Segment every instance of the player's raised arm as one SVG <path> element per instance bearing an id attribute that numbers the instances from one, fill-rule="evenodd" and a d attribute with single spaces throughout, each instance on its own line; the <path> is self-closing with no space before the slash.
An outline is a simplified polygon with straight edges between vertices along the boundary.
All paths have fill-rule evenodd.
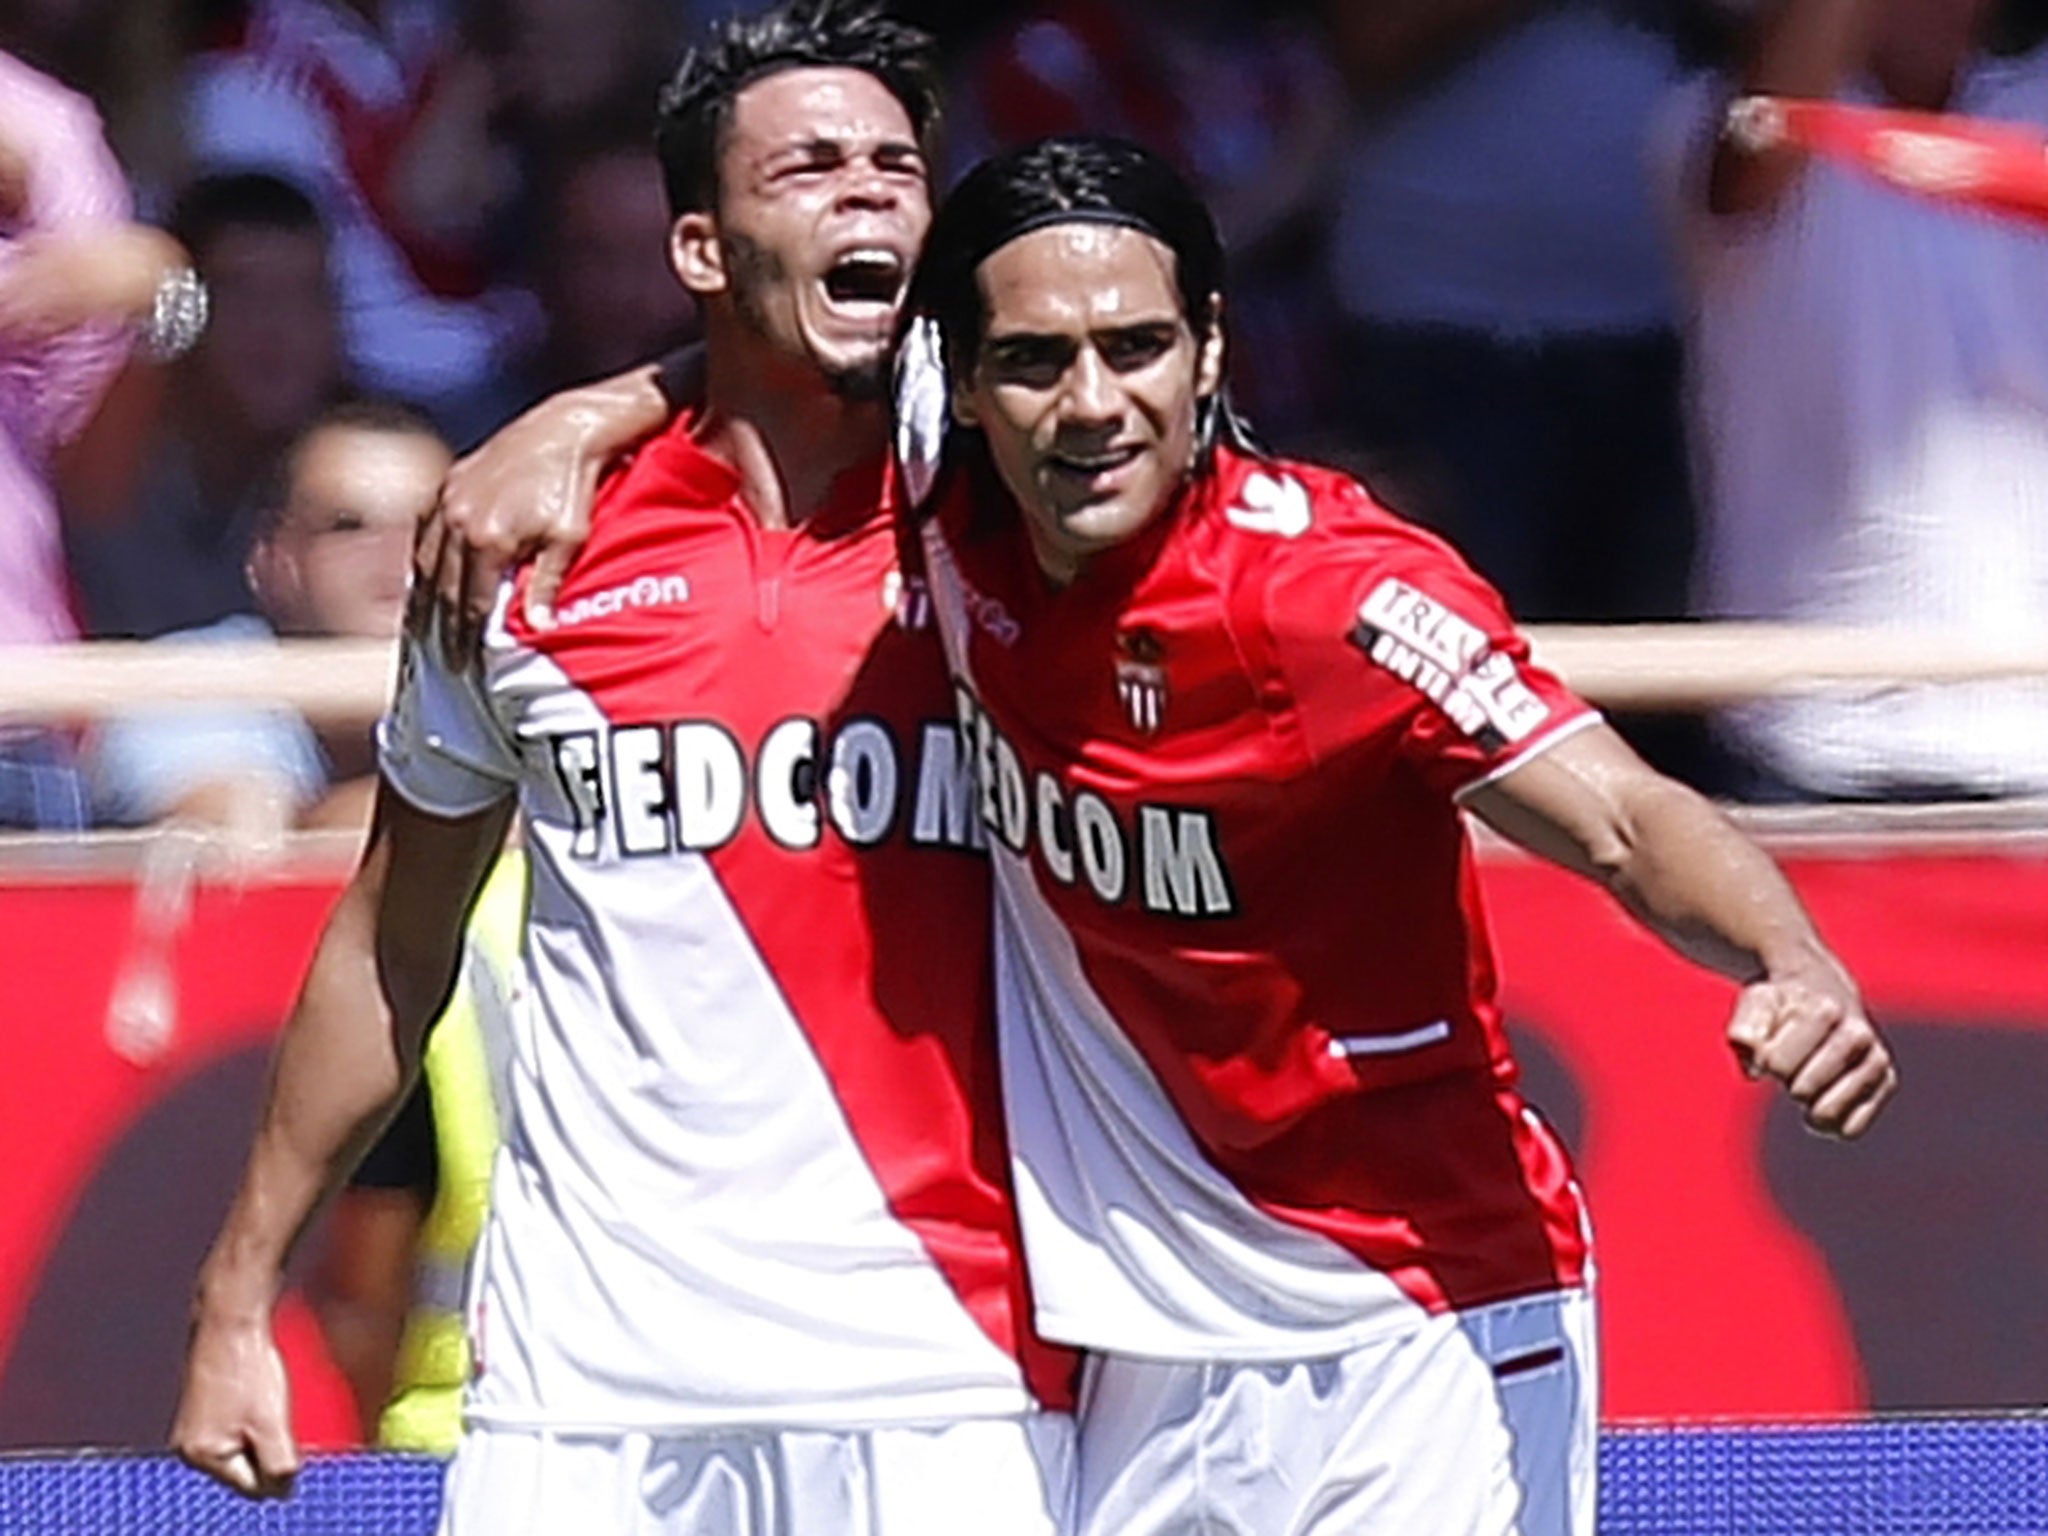
<path id="1" fill-rule="evenodd" d="M 290 1429 L 287 1387 L 270 1320 L 287 1256 L 312 1214 L 360 1157 L 417 1072 L 423 1035 L 454 986 L 466 914 L 501 843 L 512 805 L 509 798 L 467 816 L 447 820 L 415 809 L 383 784 L 367 852 L 326 927 L 279 1047 L 261 1120 L 239 1190 L 200 1274 L 181 1397 L 171 1433 L 171 1446 L 185 1462 L 251 1497 L 287 1494 L 299 1462 Z"/>
<path id="2" fill-rule="evenodd" d="M 1767 95 L 1823 99 L 1833 96 L 1862 60 L 1875 7 L 1869 0 L 1769 0 L 1751 26 L 1737 96 Z M 1792 187 L 1804 157 L 1788 147 L 1756 148 L 1724 131 L 1715 142 L 1707 185 L 1708 210 L 1717 215 L 1767 214 Z"/>
<path id="3" fill-rule="evenodd" d="M 1746 1070 L 1782 1081 L 1817 1131 L 1852 1138 L 1866 1130 L 1897 1088 L 1897 1075 L 1888 1047 L 1866 1015 L 1854 982 L 1820 937 L 1787 881 L 1768 856 L 1697 793 L 1647 766 L 1605 725 L 1578 732 L 1466 795 L 1463 804 L 1493 827 L 1541 856 L 1597 879 L 1676 950 L 1744 984 L 1727 1035 Z"/>
<path id="4" fill-rule="evenodd" d="M 506 571 L 523 558 L 535 561 L 526 596 L 527 616 L 538 628 L 550 627 L 554 597 L 567 568 L 588 537 L 590 510 L 599 478 L 608 464 L 668 424 L 679 408 L 702 398 L 702 348 L 692 347 L 606 379 L 557 393 L 527 410 L 459 460 L 449 472 L 440 498 L 421 528 L 415 551 L 415 585 L 432 600 L 414 610 L 418 623 L 439 622 L 451 657 L 470 659 Z"/>

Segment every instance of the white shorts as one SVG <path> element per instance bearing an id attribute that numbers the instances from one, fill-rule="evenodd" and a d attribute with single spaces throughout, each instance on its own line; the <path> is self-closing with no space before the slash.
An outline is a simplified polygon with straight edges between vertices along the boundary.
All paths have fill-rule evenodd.
<path id="1" fill-rule="evenodd" d="M 980 1536 L 1066 1536 L 1070 1529 L 1074 1456 L 1073 1419 L 1061 1413 L 1015 1419 L 964 1420 L 937 1427 L 884 1427 L 855 1431 L 778 1429 L 691 1434 L 582 1435 L 558 1432 L 473 1428 L 466 1432 L 448 1474 L 438 1536 L 555 1536 L 582 1531 L 607 1536 L 954 1536 L 970 1528 Z"/>
<path id="2" fill-rule="evenodd" d="M 1591 1294 L 1573 1290 L 1432 1318 L 1413 1333 L 1333 1358 L 1294 1362 L 1163 1362 L 1097 1355 L 1084 1366 L 1076 1536 L 1479 1536 L 1593 1536 L 1597 1447 L 1597 1341 Z"/>

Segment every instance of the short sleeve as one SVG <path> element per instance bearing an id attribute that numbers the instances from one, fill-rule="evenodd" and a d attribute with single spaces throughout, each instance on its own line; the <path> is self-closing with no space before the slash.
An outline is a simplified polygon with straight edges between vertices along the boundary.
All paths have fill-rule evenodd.
<path id="1" fill-rule="evenodd" d="M 1599 715 L 1535 662 L 1497 593 L 1444 543 L 1381 514 L 1384 524 L 1317 541 L 1275 572 L 1264 591 L 1266 619 L 1280 670 L 1311 753 L 1326 760 L 1363 745 L 1400 759 L 1447 798 L 1467 793 L 1599 719 Z"/>
<path id="2" fill-rule="evenodd" d="M 408 801 L 427 814 L 452 818 L 476 814 L 516 791 L 520 767 L 516 749 L 493 712 L 475 673 L 458 673 L 448 667 L 437 644 L 407 637 L 402 644 L 399 680 L 391 709 L 379 724 L 377 735 L 380 772 L 389 784 Z"/>

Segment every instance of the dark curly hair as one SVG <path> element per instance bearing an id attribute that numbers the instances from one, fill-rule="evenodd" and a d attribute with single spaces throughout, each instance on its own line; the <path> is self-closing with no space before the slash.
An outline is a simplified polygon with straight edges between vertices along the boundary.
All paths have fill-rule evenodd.
<path id="1" fill-rule="evenodd" d="M 655 142 L 673 215 L 712 209 L 717 200 L 719 160 L 735 97 L 747 86 L 768 75 L 792 68 L 850 68 L 874 76 L 901 102 L 922 145 L 928 150 L 939 120 L 938 51 L 929 34 L 889 15 L 880 0 L 790 0 L 754 17 L 730 17 L 713 26 L 707 42 L 688 51 L 660 96 Z"/>

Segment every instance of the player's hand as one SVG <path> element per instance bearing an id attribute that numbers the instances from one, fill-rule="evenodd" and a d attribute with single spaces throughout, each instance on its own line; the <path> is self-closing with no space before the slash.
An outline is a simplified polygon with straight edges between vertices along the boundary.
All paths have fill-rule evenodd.
<path id="1" fill-rule="evenodd" d="M 1853 986 L 1840 973 L 1800 979 L 1769 978 L 1744 987 L 1727 1029 L 1728 1041 L 1749 1076 L 1776 1078 L 1802 1108 L 1807 1125 L 1820 1134 L 1849 1139 L 1862 1135 L 1897 1090 L 1898 1076 L 1889 1048 L 1865 1013 Z"/>
<path id="2" fill-rule="evenodd" d="M 252 1499 L 282 1498 L 290 1493 L 301 1460 L 290 1430 L 288 1386 L 284 1366 L 267 1322 L 210 1322 L 203 1319 L 196 1324 L 188 1347 L 182 1390 L 170 1437 L 171 1448 L 186 1464 Z"/>
<path id="3" fill-rule="evenodd" d="M 599 478 L 612 455 L 579 390 L 547 399 L 511 422 L 451 467 L 437 503 L 420 528 L 415 550 L 414 595 L 409 622 L 417 638 L 425 638 L 427 625 L 438 624 L 450 660 L 459 667 L 473 660 L 503 576 L 514 564 L 531 557 L 534 562 L 525 597 L 525 618 L 536 630 L 553 627 L 553 606 L 566 570 L 589 535 L 591 505 Z"/>

